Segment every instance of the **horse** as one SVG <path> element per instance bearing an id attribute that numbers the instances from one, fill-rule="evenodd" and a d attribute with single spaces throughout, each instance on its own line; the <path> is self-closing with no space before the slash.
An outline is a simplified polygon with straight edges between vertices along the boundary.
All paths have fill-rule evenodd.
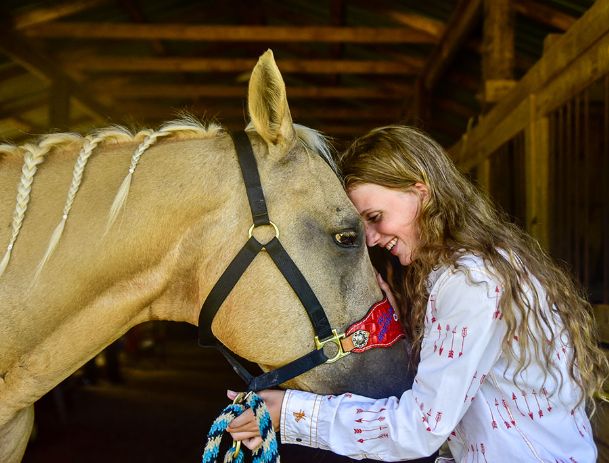
<path id="1" fill-rule="evenodd" d="M 102 129 L 85 136 L 66 133 L 48 135 L 22 146 L 0 145 L 0 215 L 5 221 L 0 230 L 3 252 L 0 266 L 0 461 L 9 463 L 21 461 L 33 425 L 33 403 L 135 325 L 152 320 L 170 320 L 197 324 L 201 305 L 220 275 L 245 241 L 252 219 L 231 136 L 219 125 L 185 118 L 133 134 L 120 126 Z M 363 317 L 370 306 L 382 297 L 366 250 L 362 224 L 333 167 L 327 143 L 317 131 L 292 123 L 284 82 L 270 50 L 260 57 L 250 76 L 248 95 L 249 126 L 246 131 L 252 144 L 271 218 L 281 232 L 281 241 L 323 305 L 333 327 L 344 328 Z M 314 348 L 312 327 L 301 303 L 264 251 L 254 260 L 222 305 L 211 326 L 214 335 L 233 352 L 259 365 L 266 371 L 282 366 Z M 379 397 L 399 393 L 410 386 L 404 376 L 394 374 L 395 366 L 408 364 L 408 349 L 403 341 L 390 348 L 350 355 L 331 365 L 324 364 L 287 382 L 286 386 L 324 393 L 354 392 Z M 261 242 L 275 232 L 269 227 L 257 227 Z M 349 236 L 347 246 L 339 238 Z"/>

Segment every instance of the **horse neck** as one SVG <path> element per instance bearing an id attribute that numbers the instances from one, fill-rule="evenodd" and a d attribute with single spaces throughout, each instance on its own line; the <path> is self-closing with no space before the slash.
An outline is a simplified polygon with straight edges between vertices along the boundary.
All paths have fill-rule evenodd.
<path id="1" fill-rule="evenodd" d="M 220 211 L 224 203 L 231 200 L 239 173 L 235 168 L 225 169 L 229 141 L 224 136 L 209 140 L 179 140 L 162 143 L 146 152 L 134 174 L 126 205 L 111 229 L 104 235 L 108 211 L 116 192 L 128 169 L 133 146 L 128 144 L 105 148 L 91 158 L 60 243 L 34 286 L 30 287 L 36 265 L 43 254 L 50 235 L 60 217 L 74 157 L 59 153 L 54 159 L 50 157 L 35 178 L 31 202 L 9 266 L 0 281 L 0 291 L 4 304 L 0 332 L 21 334 L 0 347 L 31 344 L 54 331 L 55 327 L 77 314 L 98 327 L 100 319 L 109 328 L 98 344 L 148 318 L 158 318 L 193 321 L 194 307 L 200 300 L 198 285 L 200 278 L 196 265 L 212 260 L 206 253 L 208 248 L 202 245 L 222 220 Z M 3 200 L 2 212 L 6 218 L 12 212 L 5 205 L 15 200 Z M 2 184 L 10 180 L 2 176 Z"/>

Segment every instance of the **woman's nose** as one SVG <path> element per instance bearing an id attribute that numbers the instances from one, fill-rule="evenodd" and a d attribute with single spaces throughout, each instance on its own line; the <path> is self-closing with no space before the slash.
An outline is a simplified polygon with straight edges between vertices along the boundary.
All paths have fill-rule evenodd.
<path id="1" fill-rule="evenodd" d="M 373 227 L 369 225 L 365 225 L 366 243 L 368 247 L 372 247 L 376 245 L 377 244 L 380 237 L 380 235 Z"/>

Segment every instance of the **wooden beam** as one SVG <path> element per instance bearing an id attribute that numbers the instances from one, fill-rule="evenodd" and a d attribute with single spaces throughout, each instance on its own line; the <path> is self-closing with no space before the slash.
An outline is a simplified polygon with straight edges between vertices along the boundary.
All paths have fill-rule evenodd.
<path id="1" fill-rule="evenodd" d="M 483 42 L 482 65 L 482 78 L 484 85 L 484 101 L 488 103 L 498 101 L 502 95 L 498 95 L 494 92 L 490 94 L 489 82 L 512 80 L 514 76 L 515 50 L 514 43 L 514 12 L 512 6 L 512 0 L 484 0 Z"/>
<path id="2" fill-rule="evenodd" d="M 597 2 L 557 41 L 502 100 L 486 115 L 480 118 L 478 125 L 449 150 L 458 166 L 464 170 L 468 170 L 495 151 L 528 125 L 532 114 L 528 95 L 535 94 L 534 108 L 536 117 L 543 117 L 567 101 L 595 81 L 609 72 L 609 2 Z"/>
<path id="3" fill-rule="evenodd" d="M 442 75 L 452 61 L 457 52 L 460 48 L 478 22 L 482 8 L 482 0 L 460 0 L 446 26 L 445 32 L 439 43 L 431 54 L 424 68 L 420 78 L 424 87 L 431 92 Z"/>
<path id="4" fill-rule="evenodd" d="M 7 119 L 42 107 L 48 104 L 48 99 L 46 94 L 41 96 L 37 96 L 29 101 L 25 103 L 21 102 L 12 105 L 2 104 L 0 107 L 0 120 Z"/>
<path id="5" fill-rule="evenodd" d="M 191 84 L 122 84 L 114 86 L 100 82 L 86 88 L 95 92 L 104 92 L 113 97 L 133 99 L 189 99 L 204 97 L 211 98 L 237 98 L 244 99 L 247 95 L 247 88 L 242 86 L 203 85 Z M 312 87 L 287 87 L 287 94 L 289 99 L 361 99 L 394 100 L 411 92 L 410 87 L 388 88 L 353 87 Z"/>
<path id="6" fill-rule="evenodd" d="M 333 120 L 342 121 L 346 120 L 353 121 L 374 121 L 378 124 L 384 124 L 400 120 L 399 108 L 395 107 L 376 106 L 359 109 L 341 107 L 327 108 L 308 108 L 291 105 L 290 109 L 292 117 L 296 122 L 316 120 L 325 121 Z M 247 119 L 247 110 L 239 105 L 211 105 L 198 103 L 194 105 L 186 105 L 185 110 L 190 113 L 198 115 L 205 115 L 211 117 L 217 117 L 221 119 L 228 118 L 232 119 L 237 118 L 243 120 Z M 158 105 L 125 103 L 121 105 L 121 110 L 125 113 L 141 118 L 152 117 L 159 119 L 171 119 L 177 112 L 162 105 Z"/>
<path id="7" fill-rule="evenodd" d="M 494 103 L 500 100 L 514 85 L 513 79 L 515 58 L 514 29 L 515 16 L 512 4 L 514 0 L 483 0 L 483 36 L 482 59 L 482 107 L 484 112 L 488 112 Z M 477 165 L 476 177 L 480 188 L 490 194 L 491 190 L 491 171 L 490 158 Z"/>
<path id="8" fill-rule="evenodd" d="M 256 63 L 256 59 L 181 58 L 177 57 L 148 58 L 144 57 L 117 57 L 101 56 L 97 57 L 85 58 L 75 62 L 66 62 L 65 65 L 82 72 L 108 71 L 121 72 L 187 72 L 244 72 L 251 71 Z M 418 70 L 408 65 L 391 61 L 361 60 L 313 60 L 279 59 L 277 64 L 283 73 L 324 74 L 383 74 L 416 75 Z"/>
<path id="9" fill-rule="evenodd" d="M 514 3 L 514 8 L 517 13 L 529 18 L 539 23 L 553 27 L 561 31 L 566 31 L 574 24 L 577 18 L 564 13 L 550 7 L 531 0 L 516 0 Z"/>
<path id="10" fill-rule="evenodd" d="M 54 60 L 48 56 L 40 52 L 19 34 L 6 28 L 0 30 L 0 52 L 2 52 L 36 76 L 46 82 L 65 81 L 69 87 L 72 97 L 86 112 L 97 120 L 106 122 L 108 117 L 112 116 L 112 111 L 102 105 L 97 101 L 87 92 L 82 90 L 79 85 L 64 72 L 61 68 L 57 66 Z"/>
<path id="11" fill-rule="evenodd" d="M 215 26 L 184 24 L 152 24 L 73 22 L 60 22 L 41 25 L 24 31 L 29 37 L 50 38 L 148 40 L 205 41 L 214 42 L 262 42 L 266 43 L 285 42 L 373 43 L 416 44 L 434 43 L 435 39 L 429 35 L 412 29 L 402 28 L 342 27 L 318 26 Z"/>
<path id="12" fill-rule="evenodd" d="M 77 0 L 75 1 L 68 1 L 59 3 L 52 6 L 37 8 L 16 16 L 13 19 L 13 27 L 18 30 L 38 25 L 68 16 L 109 2 L 109 0 Z"/>
<path id="13" fill-rule="evenodd" d="M 445 27 L 444 23 L 415 13 L 392 10 L 388 10 L 383 12 L 394 21 L 402 25 L 408 26 L 413 29 L 427 34 L 432 37 L 437 41 L 439 41 L 445 31 Z"/>
<path id="14" fill-rule="evenodd" d="M 365 14 L 382 15 L 387 17 L 395 23 L 415 30 L 428 35 L 434 38 L 434 42 L 437 42 L 441 36 L 444 29 L 444 24 L 440 21 L 428 17 L 411 11 L 406 12 L 402 10 L 396 9 L 396 2 L 393 0 L 375 0 L 372 12 L 370 0 L 349 0 L 348 4 L 352 8 L 356 8 L 361 11 L 353 11 L 358 15 Z"/>

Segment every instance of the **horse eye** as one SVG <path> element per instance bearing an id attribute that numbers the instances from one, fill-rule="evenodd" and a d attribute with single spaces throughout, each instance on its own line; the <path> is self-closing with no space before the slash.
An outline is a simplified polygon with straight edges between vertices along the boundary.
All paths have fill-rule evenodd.
<path id="1" fill-rule="evenodd" d="M 357 233 L 354 231 L 342 231 L 334 234 L 334 239 L 337 244 L 344 247 L 353 247 L 357 245 Z"/>

